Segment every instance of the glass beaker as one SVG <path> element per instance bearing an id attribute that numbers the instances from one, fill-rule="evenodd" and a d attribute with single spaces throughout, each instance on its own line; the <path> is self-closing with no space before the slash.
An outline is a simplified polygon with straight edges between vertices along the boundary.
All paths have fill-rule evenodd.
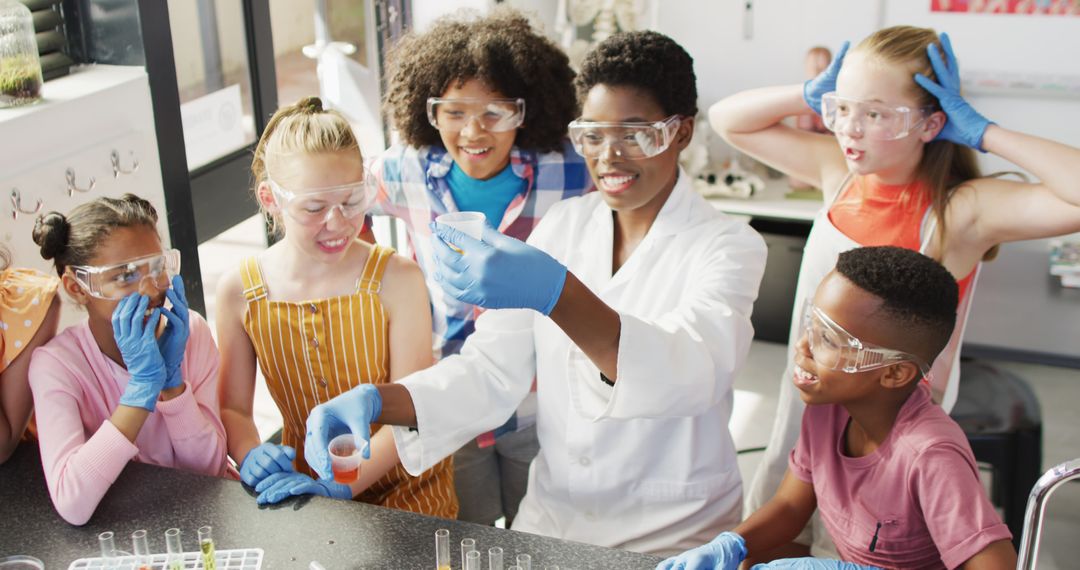
<path id="1" fill-rule="evenodd" d="M 43 81 L 31 11 L 23 4 L 15 0 L 0 0 L 0 108 L 28 104 L 41 100 L 41 88 Z"/>

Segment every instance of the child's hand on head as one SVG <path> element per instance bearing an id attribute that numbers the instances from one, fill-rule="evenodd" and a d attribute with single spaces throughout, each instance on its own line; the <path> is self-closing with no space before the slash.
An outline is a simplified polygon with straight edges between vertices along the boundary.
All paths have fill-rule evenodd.
<path id="1" fill-rule="evenodd" d="M 960 94 L 961 83 L 957 63 L 948 34 L 941 33 L 940 41 L 945 57 L 944 62 L 938 48 L 932 44 L 927 47 L 928 54 L 938 82 L 936 82 L 919 73 L 915 74 L 914 78 L 917 83 L 936 97 L 947 116 L 947 122 L 934 140 L 945 140 L 971 147 L 984 152 L 982 145 L 983 134 L 991 122 L 976 111 Z"/>

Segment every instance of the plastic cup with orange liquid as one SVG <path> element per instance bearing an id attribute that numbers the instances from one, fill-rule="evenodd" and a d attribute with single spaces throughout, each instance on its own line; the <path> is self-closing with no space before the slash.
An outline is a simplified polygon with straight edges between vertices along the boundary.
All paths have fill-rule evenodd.
<path id="1" fill-rule="evenodd" d="M 358 447 L 353 434 L 347 433 L 338 436 L 331 440 L 328 447 L 334 480 L 336 483 L 349 484 L 358 480 L 363 449 L 367 446 L 366 441 L 363 447 Z"/>

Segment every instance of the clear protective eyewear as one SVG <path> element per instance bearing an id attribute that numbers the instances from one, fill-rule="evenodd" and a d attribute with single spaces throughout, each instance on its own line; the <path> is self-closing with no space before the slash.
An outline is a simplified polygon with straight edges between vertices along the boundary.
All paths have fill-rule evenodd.
<path id="1" fill-rule="evenodd" d="M 799 330 L 806 335 L 814 362 L 829 369 L 850 373 L 854 373 L 882 368 L 902 362 L 912 362 L 918 366 L 924 378 L 929 378 L 930 368 L 921 358 L 912 354 L 882 347 L 862 341 L 848 332 L 809 300 L 804 303 L 804 309 Z"/>
<path id="2" fill-rule="evenodd" d="M 366 169 L 361 181 L 337 186 L 307 190 L 300 193 L 296 193 L 285 188 L 268 176 L 267 181 L 279 206 L 293 219 L 301 225 L 315 225 L 329 222 L 335 210 L 339 211 L 343 218 L 352 219 L 365 214 L 373 202 L 376 193 L 373 178 Z"/>
<path id="3" fill-rule="evenodd" d="M 474 120 L 487 132 L 502 132 L 511 131 L 523 125 L 525 114 L 525 100 L 521 98 L 432 98 L 427 99 L 427 111 L 429 122 L 437 130 L 451 132 L 461 131 Z"/>
<path id="4" fill-rule="evenodd" d="M 934 107 L 911 108 L 904 106 L 893 107 L 883 103 L 864 101 L 842 97 L 835 92 L 822 95 L 822 114 L 823 124 L 831 131 L 838 133 L 847 132 L 850 128 L 868 138 L 887 141 L 901 139 L 909 135 L 912 130 L 925 120 Z M 922 115 L 914 121 L 916 113 Z"/>
<path id="5" fill-rule="evenodd" d="M 90 295 L 99 299 L 118 300 L 139 291 L 143 282 L 148 279 L 157 290 L 169 289 L 173 276 L 180 274 L 181 256 L 179 250 L 171 249 L 158 254 L 151 255 L 108 266 L 90 266 L 74 265 L 69 267 L 76 282 Z"/>
<path id="6" fill-rule="evenodd" d="M 661 121 L 649 122 L 596 122 L 576 120 L 568 125 L 569 136 L 577 152 L 587 158 L 599 158 L 611 150 L 617 157 L 632 160 L 639 160 L 653 157 L 668 149 L 683 118 L 678 115 L 673 115 Z"/>

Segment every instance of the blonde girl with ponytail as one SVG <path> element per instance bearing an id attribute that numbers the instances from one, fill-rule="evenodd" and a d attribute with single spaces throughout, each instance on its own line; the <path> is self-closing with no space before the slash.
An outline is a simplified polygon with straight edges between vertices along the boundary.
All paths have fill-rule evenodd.
<path id="1" fill-rule="evenodd" d="M 255 489 L 259 504 L 275 503 L 296 495 L 316 494 L 341 499 L 352 499 L 452 519 L 457 511 L 450 461 L 442 462 L 418 477 L 410 477 L 400 465 L 390 431 L 371 425 L 373 436 L 356 481 L 319 480 L 303 457 L 307 415 L 313 407 L 357 386 L 386 383 L 431 365 L 429 300 L 423 277 L 417 265 L 387 248 L 356 240 L 375 193 L 355 136 L 347 120 L 334 110 L 324 110 L 320 98 L 310 97 L 276 111 L 255 150 L 252 168 L 255 197 L 282 239 L 257 256 L 246 259 L 218 283 L 216 324 L 223 358 L 220 383 L 222 417 L 227 431 L 229 454 L 237 462 L 242 481 Z M 280 444 L 261 441 L 253 419 L 253 402 L 257 370 L 261 373 L 284 421 Z"/>

